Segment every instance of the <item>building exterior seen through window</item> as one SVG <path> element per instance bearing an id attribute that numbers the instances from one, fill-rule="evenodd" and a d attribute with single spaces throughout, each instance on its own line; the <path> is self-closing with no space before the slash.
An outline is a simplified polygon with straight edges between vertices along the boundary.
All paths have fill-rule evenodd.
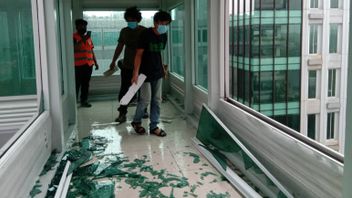
<path id="1" fill-rule="evenodd" d="M 304 0 L 286 1 L 260 0 L 247 1 L 243 0 L 230 0 L 229 5 L 229 78 L 229 97 L 315 140 L 327 145 L 334 145 L 341 152 L 344 146 L 339 144 L 344 136 L 345 116 L 345 101 L 347 86 L 346 82 L 348 45 L 342 45 L 343 39 L 348 37 L 348 18 L 349 10 L 342 7 L 347 4 L 342 0 L 332 0 L 326 1 L 318 0 L 302 1 Z"/>

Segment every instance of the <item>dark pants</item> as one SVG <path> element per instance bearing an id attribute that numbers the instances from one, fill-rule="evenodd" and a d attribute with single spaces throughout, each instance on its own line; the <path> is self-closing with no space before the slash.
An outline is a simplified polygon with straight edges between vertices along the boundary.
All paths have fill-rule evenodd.
<path id="1" fill-rule="evenodd" d="M 123 96 L 127 93 L 128 90 L 131 85 L 131 81 L 133 73 L 133 69 L 121 69 L 121 85 L 119 95 L 118 97 L 119 101 L 121 100 Z M 120 105 L 120 108 L 119 106 L 118 110 L 120 113 L 121 114 L 127 114 L 127 109 L 128 105 Z"/>
<path id="2" fill-rule="evenodd" d="M 92 72 L 92 66 L 85 65 L 83 66 L 76 66 L 75 68 L 75 72 L 76 90 L 76 94 L 77 100 L 79 95 L 79 90 L 81 90 L 80 101 L 82 103 L 87 102 L 89 87 L 89 83 L 91 78 Z"/>

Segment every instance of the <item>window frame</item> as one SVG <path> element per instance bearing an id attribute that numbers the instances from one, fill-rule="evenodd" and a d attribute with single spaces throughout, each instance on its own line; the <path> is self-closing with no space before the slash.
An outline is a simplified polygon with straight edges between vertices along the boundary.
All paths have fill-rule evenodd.
<path id="1" fill-rule="evenodd" d="M 175 57 L 170 54 L 173 54 L 173 47 L 174 45 L 172 41 L 173 41 L 173 32 L 172 34 L 173 29 L 172 27 L 173 21 L 169 26 L 168 36 L 169 36 L 168 40 L 169 58 L 169 66 L 170 72 L 171 74 L 182 82 L 184 83 L 185 79 L 185 73 L 183 75 L 173 71 L 174 66 L 172 66 L 174 58 Z M 183 7 L 183 11 L 185 11 L 185 3 L 182 2 L 178 4 L 171 8 L 170 9 L 170 13 L 172 17 L 172 11 L 180 7 L 181 6 Z M 183 66 L 183 72 L 187 72 L 186 71 L 185 68 L 186 60 L 186 56 L 183 50 L 183 63 L 182 68 Z M 182 32 L 182 36 L 183 36 L 182 42 L 182 46 L 185 46 L 185 32 L 183 27 Z M 184 28 L 185 26 L 185 21 L 184 17 L 182 21 Z M 181 66 L 176 66 L 179 67 Z"/>
<path id="2" fill-rule="evenodd" d="M 320 7 L 320 3 L 321 5 L 320 0 L 310 0 L 309 4 L 309 8 L 312 9 L 319 9 Z M 312 5 L 315 5 L 316 3 L 316 7 L 312 7 Z"/>
<path id="3" fill-rule="evenodd" d="M 198 56 L 199 51 L 198 49 L 199 45 L 200 41 L 199 43 L 198 21 L 197 14 L 198 14 L 197 5 L 200 1 L 201 0 L 195 0 L 194 5 L 194 35 L 193 33 L 194 39 L 194 72 L 193 70 L 194 76 L 193 85 L 206 93 L 208 92 L 208 88 L 207 88 L 202 85 L 200 85 L 198 81 L 199 77 L 198 69 L 199 69 L 198 62 L 199 64 Z M 209 30 L 209 26 L 207 23 L 207 29 L 201 29 L 200 36 L 202 41 L 205 39 L 206 39 L 207 52 L 208 54 L 208 44 L 209 38 L 208 40 Z M 206 64 L 207 70 L 207 74 L 206 83 L 207 87 L 209 86 L 208 83 L 208 66 L 209 68 L 208 62 L 208 58 Z M 207 35 L 206 38 L 204 38 L 204 31 L 207 31 Z M 206 2 L 208 8 L 208 3 L 206 0 Z M 209 56 L 207 53 L 207 57 Z"/>
<path id="4" fill-rule="evenodd" d="M 317 55 L 322 53 L 322 24 L 318 23 L 310 23 L 309 26 L 308 46 L 308 54 L 311 55 Z M 316 47 L 316 51 L 312 52 L 311 51 L 311 35 L 312 27 L 315 26 L 316 28 L 316 42 L 317 40 Z"/>
<path id="5" fill-rule="evenodd" d="M 26 131 L 39 117 L 44 111 L 45 106 L 44 101 L 43 85 L 42 66 L 42 56 L 44 52 L 41 49 L 41 45 L 39 35 L 43 31 L 40 27 L 38 4 L 37 0 L 31 0 L 30 3 L 31 16 L 33 36 L 34 59 L 35 69 L 36 91 L 35 95 L 10 96 L 1 97 L 2 99 L 7 100 L 12 100 L 17 98 L 22 100 L 31 97 L 36 97 L 36 112 L 22 127 L 16 132 L 14 134 L 0 149 L 0 158 L 2 158 L 11 147 L 26 133 L 30 131 Z"/>
<path id="6" fill-rule="evenodd" d="M 341 25 L 340 23 L 330 23 L 329 26 L 329 54 L 340 54 L 341 52 L 342 46 L 341 48 L 342 33 L 341 35 L 342 30 Z M 336 32 L 337 30 L 336 35 L 336 52 L 332 52 L 330 51 L 331 49 L 331 31 L 332 25 L 336 25 Z"/>
<path id="7" fill-rule="evenodd" d="M 337 111 L 328 111 L 326 114 L 326 129 L 324 132 L 324 139 L 326 144 L 329 145 L 336 145 L 339 139 L 340 134 L 339 133 L 339 127 L 340 113 Z M 333 133 L 333 138 L 328 138 L 329 130 L 328 126 L 329 124 L 329 115 L 333 115 L 333 127 L 330 127 L 330 129 L 334 130 Z"/>
<path id="8" fill-rule="evenodd" d="M 308 70 L 308 80 L 307 87 L 308 85 L 307 92 L 308 90 L 307 97 L 309 99 L 316 99 L 320 98 L 318 93 L 320 88 L 319 83 L 319 72 L 320 74 L 319 70 Z M 315 80 L 314 84 L 315 86 L 315 90 L 314 97 L 310 97 L 310 76 L 311 72 L 315 72 Z"/>

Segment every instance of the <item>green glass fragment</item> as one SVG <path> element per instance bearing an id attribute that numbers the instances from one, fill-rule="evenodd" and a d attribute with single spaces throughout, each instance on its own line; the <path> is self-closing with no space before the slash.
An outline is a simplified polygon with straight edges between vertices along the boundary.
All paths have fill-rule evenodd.
<path id="1" fill-rule="evenodd" d="M 206 197 L 209 198 L 230 198 L 230 194 L 228 192 L 224 193 L 220 193 L 218 194 L 212 191 L 210 191 L 207 195 Z"/>
<path id="2" fill-rule="evenodd" d="M 89 198 L 112 198 L 116 197 L 114 195 L 114 183 L 110 185 L 105 185 L 97 189 L 89 195 Z"/>
<path id="3" fill-rule="evenodd" d="M 222 153 L 217 150 L 213 148 L 213 149 L 208 148 L 210 147 L 206 147 L 202 145 L 199 146 L 202 146 L 210 152 L 225 171 L 227 167 L 226 156 L 222 154 Z"/>
<path id="4" fill-rule="evenodd" d="M 35 185 L 33 187 L 30 193 L 30 197 L 33 198 L 37 195 L 41 193 L 40 187 L 41 188 L 42 186 L 39 182 L 39 180 L 37 180 Z"/>
<path id="5" fill-rule="evenodd" d="M 204 178 L 210 175 L 217 176 L 217 174 L 210 172 L 203 172 L 205 173 L 201 173 L 201 180 L 204 180 Z"/>
<path id="6" fill-rule="evenodd" d="M 241 150 L 241 149 L 233 140 L 230 136 L 225 130 L 213 117 L 210 113 L 203 108 L 201 114 L 199 123 L 196 137 L 199 140 L 205 145 L 208 146 L 210 145 L 222 151 L 231 152 L 237 152 Z"/>
<path id="7" fill-rule="evenodd" d="M 175 198 L 174 193 L 174 189 L 173 187 L 170 193 L 169 198 Z"/>
<path id="8" fill-rule="evenodd" d="M 278 193 L 277 198 L 287 198 L 287 197 L 282 191 L 278 191 L 280 192 Z"/>
<path id="9" fill-rule="evenodd" d="M 91 175 L 95 172 L 98 167 L 100 163 L 98 162 L 95 163 L 87 166 L 77 168 L 77 169 L 74 174 L 75 175 L 80 176 Z"/>
<path id="10" fill-rule="evenodd" d="M 255 164 L 251 158 L 246 154 L 243 152 L 242 154 L 243 160 L 245 167 L 246 170 L 254 166 Z"/>
<path id="11" fill-rule="evenodd" d="M 42 173 L 41 171 L 40 176 L 44 175 L 48 172 L 52 170 L 53 170 L 53 169 L 58 162 L 57 157 L 58 159 L 58 154 L 59 154 L 55 149 L 51 154 L 49 158 L 43 168 Z"/>
<path id="12" fill-rule="evenodd" d="M 196 164 L 200 162 L 200 156 L 194 153 L 190 152 L 184 152 L 184 154 L 186 154 L 194 158 L 193 160 L 193 164 L 194 163 Z"/>

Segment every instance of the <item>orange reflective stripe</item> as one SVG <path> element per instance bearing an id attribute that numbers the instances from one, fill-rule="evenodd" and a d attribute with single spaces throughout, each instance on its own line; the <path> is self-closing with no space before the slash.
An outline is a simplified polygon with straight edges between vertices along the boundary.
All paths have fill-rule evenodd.
<path id="1" fill-rule="evenodd" d="M 91 50 L 90 52 L 84 53 L 76 53 L 75 52 L 74 57 L 84 57 L 93 58 L 93 53 Z"/>

